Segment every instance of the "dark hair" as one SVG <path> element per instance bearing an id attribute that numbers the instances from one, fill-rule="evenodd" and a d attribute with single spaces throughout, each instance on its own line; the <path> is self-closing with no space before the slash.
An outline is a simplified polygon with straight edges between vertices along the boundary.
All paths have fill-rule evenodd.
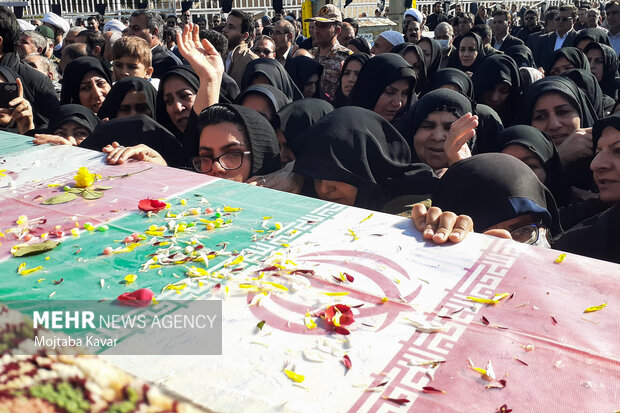
<path id="1" fill-rule="evenodd" d="M 222 57 L 225 62 L 225 54 L 228 48 L 228 39 L 221 33 L 217 31 L 213 30 L 206 29 L 204 30 L 200 30 L 199 35 L 200 39 L 207 39 L 213 46 L 216 50 Z"/>
<path id="2" fill-rule="evenodd" d="M 359 25 L 357 21 L 353 18 L 346 18 L 341 22 L 345 23 L 349 23 L 354 29 L 354 33 L 356 37 L 359 29 Z"/>
<path id="3" fill-rule="evenodd" d="M 19 25 L 15 16 L 6 6 L 0 6 L 0 36 L 3 40 L 2 47 L 2 53 L 14 52 L 16 47 L 17 42 L 19 39 L 20 30 Z"/>
<path id="4" fill-rule="evenodd" d="M 239 127 L 244 133 L 247 140 L 247 133 L 243 119 L 240 114 L 239 114 L 227 107 L 222 105 L 213 105 L 203 110 L 200 114 L 198 118 L 199 130 L 202 130 L 205 126 L 214 125 L 225 123 L 232 123 Z"/>
<path id="5" fill-rule="evenodd" d="M 618 6 L 620 6 L 620 1 L 616 0 L 614 0 L 607 2 L 605 5 L 605 9 L 606 11 L 610 8 Z"/>
<path id="6" fill-rule="evenodd" d="M 507 21 L 511 21 L 511 16 L 506 10 L 500 9 L 496 9 L 498 10 L 494 10 L 492 14 L 492 17 L 499 16 L 503 16 Z"/>
<path id="7" fill-rule="evenodd" d="M 537 17 L 539 16 L 538 11 L 535 9 L 528 9 L 524 12 L 524 16 L 528 14 L 533 14 Z"/>
<path id="8" fill-rule="evenodd" d="M 563 5 L 559 7 L 559 12 L 569 11 L 571 12 L 571 16 L 574 18 L 576 17 L 576 10 L 574 6 L 572 5 Z"/>
<path id="9" fill-rule="evenodd" d="M 233 9 L 229 14 L 229 17 L 235 17 L 241 19 L 241 34 L 245 33 L 252 34 L 254 27 L 253 20 L 254 20 L 252 15 L 241 10 L 237 9 Z"/>
<path id="10" fill-rule="evenodd" d="M 139 9 L 132 12 L 131 16 L 132 18 L 141 16 L 145 14 L 146 18 L 147 27 L 151 33 L 153 29 L 158 29 L 158 39 L 161 41 L 163 38 L 163 34 L 164 22 L 162 16 L 158 13 L 148 11 L 144 9 Z"/>
<path id="11" fill-rule="evenodd" d="M 544 17 L 545 19 L 545 23 L 547 23 L 555 19 L 556 15 L 558 14 L 558 10 L 556 9 L 552 10 L 550 10 L 546 12 Z"/>
<path id="12" fill-rule="evenodd" d="M 88 30 L 83 30 L 77 34 L 76 38 L 79 37 L 84 37 L 84 42 L 86 45 L 86 50 L 88 55 L 93 56 L 93 52 L 96 47 L 99 46 L 102 55 L 105 47 L 105 40 L 103 36 L 100 32 L 92 30 Z"/>
<path id="13" fill-rule="evenodd" d="M 492 36 L 492 31 L 490 27 L 488 25 L 484 24 L 480 24 L 472 27 L 469 32 L 472 33 L 479 35 L 482 40 L 493 37 Z"/>

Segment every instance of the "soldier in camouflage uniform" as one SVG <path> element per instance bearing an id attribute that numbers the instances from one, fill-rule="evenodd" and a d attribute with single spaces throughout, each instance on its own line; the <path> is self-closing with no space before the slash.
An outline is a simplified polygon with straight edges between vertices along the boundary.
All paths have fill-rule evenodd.
<path id="1" fill-rule="evenodd" d="M 315 22 L 315 32 L 313 38 L 313 42 L 316 46 L 309 51 L 317 62 L 318 61 L 324 68 L 320 83 L 321 89 L 332 100 L 334 99 L 339 82 L 341 68 L 343 63 L 352 52 L 338 43 L 337 37 L 341 30 L 342 19 L 342 15 L 338 9 L 332 4 L 327 4 L 319 10 L 317 17 L 305 20 Z"/>

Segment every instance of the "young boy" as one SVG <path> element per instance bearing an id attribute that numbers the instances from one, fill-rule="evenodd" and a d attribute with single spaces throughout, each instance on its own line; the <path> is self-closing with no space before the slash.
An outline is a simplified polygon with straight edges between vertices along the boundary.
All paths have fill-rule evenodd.
<path id="1" fill-rule="evenodd" d="M 133 36 L 119 38 L 114 44 L 112 48 L 113 56 L 113 69 L 114 79 L 117 81 L 129 76 L 132 76 L 150 79 L 153 72 L 152 61 L 152 54 L 149 45 L 144 39 Z"/>

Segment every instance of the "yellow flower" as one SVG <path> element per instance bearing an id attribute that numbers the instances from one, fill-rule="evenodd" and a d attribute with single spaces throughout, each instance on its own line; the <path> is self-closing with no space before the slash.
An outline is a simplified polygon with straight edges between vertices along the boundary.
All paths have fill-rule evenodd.
<path id="1" fill-rule="evenodd" d="M 74 177 L 74 179 L 76 182 L 76 187 L 81 188 L 86 188 L 90 186 L 94 183 L 96 175 L 92 173 L 85 167 L 80 167 L 77 173 Z"/>

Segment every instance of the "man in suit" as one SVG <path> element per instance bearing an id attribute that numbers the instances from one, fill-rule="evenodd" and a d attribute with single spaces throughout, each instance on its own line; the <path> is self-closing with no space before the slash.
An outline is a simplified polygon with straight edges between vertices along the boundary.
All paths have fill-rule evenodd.
<path id="1" fill-rule="evenodd" d="M 525 23 L 523 27 L 519 29 L 516 36 L 524 42 L 528 43 L 527 42 L 530 35 L 544 30 L 543 25 L 539 23 L 539 18 L 537 9 L 529 9 L 524 12 L 524 16 L 523 18 Z"/>
<path id="2" fill-rule="evenodd" d="M 284 66 L 287 60 L 292 57 L 292 51 L 295 45 L 293 43 L 295 32 L 295 28 L 292 23 L 285 19 L 277 21 L 274 25 L 274 30 L 272 36 L 275 43 L 276 60 L 277 60 Z"/>
<path id="3" fill-rule="evenodd" d="M 556 31 L 556 26 L 555 17 L 557 16 L 558 10 L 557 8 L 552 8 L 551 10 L 547 10 L 544 16 L 543 29 L 539 31 L 530 34 L 526 41 L 526 46 L 533 52 L 538 41 L 541 36 Z"/>
<path id="4" fill-rule="evenodd" d="M 498 9 L 493 12 L 491 25 L 493 33 L 492 45 L 497 50 L 504 52 L 511 46 L 520 45 L 524 45 L 524 42 L 520 39 L 509 34 L 509 32 L 511 21 L 511 15 L 505 10 Z"/>
<path id="5" fill-rule="evenodd" d="M 246 67 L 249 62 L 259 57 L 251 51 L 248 45 L 254 31 L 253 16 L 239 9 L 234 9 L 228 15 L 225 26 L 222 30 L 222 34 L 228 39 L 228 55 L 225 64 L 226 72 L 240 85 Z"/>
<path id="6" fill-rule="evenodd" d="M 564 5 L 559 8 L 558 14 L 555 16 L 556 30 L 547 34 L 540 36 L 533 51 L 534 57 L 537 65 L 545 67 L 553 52 L 560 48 L 573 46 L 577 33 L 573 28 L 573 23 L 576 17 L 575 7 L 571 5 Z"/>
<path id="7" fill-rule="evenodd" d="M 159 13 L 150 12 L 140 8 L 132 13 L 128 30 L 127 35 L 140 37 L 147 41 L 151 47 L 153 72 L 152 78 L 160 78 L 167 72 L 178 65 L 182 65 L 181 60 L 170 51 L 162 47 L 161 43 L 163 36 L 164 21 Z"/>

